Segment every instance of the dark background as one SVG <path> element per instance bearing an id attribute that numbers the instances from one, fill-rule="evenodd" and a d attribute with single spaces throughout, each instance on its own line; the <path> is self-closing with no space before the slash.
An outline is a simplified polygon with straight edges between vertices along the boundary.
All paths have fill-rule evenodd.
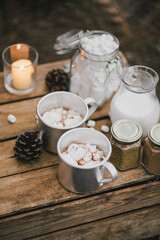
<path id="1" fill-rule="evenodd" d="M 160 76 L 160 36 L 159 32 L 160 26 L 160 0 L 73 0 L 75 1 L 69 0 L 26 0 L 1 0 L 0 7 L 0 55 L 7 46 L 16 43 L 26 43 L 36 48 L 39 54 L 39 64 L 70 58 L 71 55 L 58 56 L 53 49 L 56 37 L 65 32 L 77 28 L 88 30 L 102 30 L 107 31 L 113 34 L 119 39 L 120 45 L 120 49 L 126 57 L 130 65 L 134 65 L 139 64 L 148 66 L 157 71 Z M 0 62 L 0 71 L 3 71 L 2 60 Z M 158 85 L 158 94 L 160 97 L 160 88 Z"/>
<path id="2" fill-rule="evenodd" d="M 112 33 L 119 39 L 120 45 L 120 49 L 126 57 L 130 65 L 135 65 L 139 64 L 148 66 L 154 69 L 160 75 L 160 0 L 72 0 L 22 0 L 0 0 L 0 54 L 2 55 L 3 50 L 8 46 L 17 43 L 25 43 L 35 47 L 39 54 L 39 64 L 65 59 L 70 58 L 71 55 L 58 56 L 53 49 L 53 45 L 57 36 L 67 31 L 78 28 L 85 30 L 103 30 Z M 160 100 L 160 81 L 157 88 L 157 93 Z M 0 62 L 0 71 L 3 71 L 2 60 Z M 155 237 L 151 239 L 157 240 L 159 238 L 155 236 Z"/>

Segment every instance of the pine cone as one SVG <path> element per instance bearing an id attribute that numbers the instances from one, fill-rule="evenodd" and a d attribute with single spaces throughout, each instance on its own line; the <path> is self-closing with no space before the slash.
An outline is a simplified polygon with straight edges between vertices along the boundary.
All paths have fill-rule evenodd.
<path id="1" fill-rule="evenodd" d="M 63 69 L 53 69 L 53 70 L 48 72 L 46 76 L 46 84 L 48 88 L 51 92 L 58 91 L 69 91 L 69 78 L 67 73 L 65 73 Z"/>
<path id="2" fill-rule="evenodd" d="M 20 133 L 17 138 L 16 141 L 15 145 L 13 149 L 15 152 L 15 154 L 19 159 L 24 160 L 28 162 L 32 162 L 40 156 L 42 148 L 42 142 L 38 136 L 38 132 L 36 131 L 31 131 L 27 130 L 27 131 Z"/>

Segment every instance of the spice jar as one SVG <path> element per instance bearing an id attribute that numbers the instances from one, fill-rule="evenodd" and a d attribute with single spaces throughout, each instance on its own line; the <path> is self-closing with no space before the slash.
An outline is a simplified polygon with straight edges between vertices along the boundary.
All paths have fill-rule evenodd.
<path id="1" fill-rule="evenodd" d="M 147 136 L 148 130 L 155 124 L 159 122 L 160 108 L 159 101 L 156 94 L 156 86 L 158 82 L 159 78 L 157 73 L 149 67 L 143 66 L 134 66 L 127 68 L 122 72 L 121 77 L 122 83 L 120 87 L 114 96 L 111 102 L 110 109 L 110 117 L 113 124 L 116 120 L 123 119 L 128 119 L 133 120 L 137 122 L 141 125 L 143 129 L 143 133 L 144 137 Z"/>
<path id="2" fill-rule="evenodd" d="M 143 132 L 142 127 L 136 122 L 130 120 L 124 119 L 116 121 L 112 126 L 111 129 L 111 139 L 110 139 L 112 146 L 112 154 L 110 160 L 115 166 L 118 169 L 123 171 L 125 170 L 132 169 L 138 167 L 139 163 L 140 155 L 141 143 L 141 139 Z"/>
<path id="3" fill-rule="evenodd" d="M 98 105 L 98 106 L 102 106 L 112 95 L 118 89 L 120 82 L 119 76 L 118 72 L 122 65 L 120 58 L 118 55 L 119 46 L 119 42 L 117 38 L 113 35 L 107 32 L 94 30 L 95 31 L 87 31 L 85 34 L 82 30 L 76 34 L 73 32 L 69 32 L 62 35 L 58 38 L 54 47 L 58 54 L 62 54 L 70 52 L 72 48 L 77 50 L 74 54 L 71 60 L 70 69 L 70 91 L 82 97 L 83 99 L 87 97 L 91 97 L 95 99 Z"/>
<path id="4" fill-rule="evenodd" d="M 156 124 L 149 130 L 148 135 L 145 139 L 144 142 L 143 156 L 142 163 L 143 167 L 148 171 L 146 172 L 152 173 L 150 174 L 160 175 L 160 124 Z"/>

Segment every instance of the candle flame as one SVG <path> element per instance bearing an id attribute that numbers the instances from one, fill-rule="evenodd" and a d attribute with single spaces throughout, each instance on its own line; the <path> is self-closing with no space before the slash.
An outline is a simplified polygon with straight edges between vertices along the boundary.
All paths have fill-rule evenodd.
<path id="1" fill-rule="evenodd" d="M 21 47 L 21 44 L 17 44 L 17 49 L 18 51 Z"/>

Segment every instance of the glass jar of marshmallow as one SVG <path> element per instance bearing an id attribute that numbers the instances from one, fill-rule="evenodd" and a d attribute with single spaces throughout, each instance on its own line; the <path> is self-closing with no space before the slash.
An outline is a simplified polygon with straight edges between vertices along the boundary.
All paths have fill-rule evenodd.
<path id="1" fill-rule="evenodd" d="M 93 30 L 95 31 L 87 31 L 85 34 L 82 30 L 77 33 L 73 31 L 64 34 L 57 38 L 57 42 L 54 46 L 58 54 L 62 54 L 67 53 L 72 50 L 76 50 L 71 60 L 70 67 L 70 92 L 74 93 L 82 97 L 83 99 L 87 97 L 93 97 L 96 101 L 99 107 L 103 106 L 104 103 L 111 97 L 114 92 L 116 92 L 120 84 L 119 71 L 122 67 L 122 63 L 118 54 L 119 46 L 119 42 L 117 38 L 113 35 L 107 32 L 103 31 Z"/>

